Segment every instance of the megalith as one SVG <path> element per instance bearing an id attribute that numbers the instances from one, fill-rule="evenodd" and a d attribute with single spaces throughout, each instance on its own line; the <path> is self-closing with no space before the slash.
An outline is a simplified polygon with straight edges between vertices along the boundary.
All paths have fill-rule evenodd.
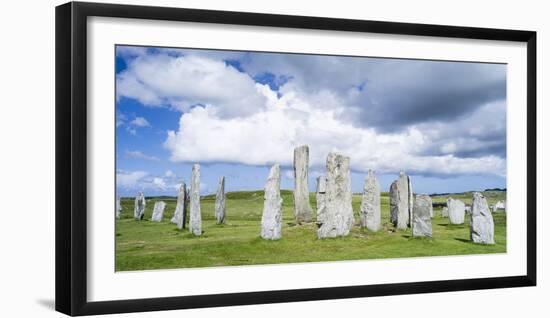
<path id="1" fill-rule="evenodd" d="M 495 244 L 494 237 L 494 225 L 493 218 L 488 206 L 486 198 L 482 194 L 478 192 L 473 192 L 472 209 L 470 227 L 470 236 L 471 240 L 475 243 L 486 244 Z"/>
<path id="2" fill-rule="evenodd" d="M 261 230 L 260 237 L 266 240 L 279 240 L 282 236 L 282 203 L 283 201 L 280 192 L 280 168 L 278 164 L 276 164 L 271 167 L 264 190 L 264 203 L 261 224 Z"/>
<path id="3" fill-rule="evenodd" d="M 353 216 L 352 201 L 351 182 L 349 165 L 351 160 L 349 158 L 340 154 L 330 152 L 327 157 L 326 168 L 326 191 L 325 195 L 326 209 L 325 215 L 323 223 L 317 232 L 319 239 L 340 236 L 347 236 L 353 224 Z"/>
<path id="4" fill-rule="evenodd" d="M 219 183 L 216 195 L 215 208 L 216 225 L 217 224 L 221 224 L 225 223 L 226 209 L 226 205 L 225 182 L 225 177 L 223 176 L 219 178 Z"/>
<path id="5" fill-rule="evenodd" d="M 464 223 L 465 213 L 465 203 L 460 200 L 451 198 L 450 196 L 447 200 L 448 214 L 450 224 L 462 224 Z"/>
<path id="6" fill-rule="evenodd" d="M 414 201 L 412 223 L 411 221 L 412 233 L 413 237 L 432 237 L 432 224 L 431 219 L 430 210 L 432 206 L 432 200 L 430 196 L 426 194 L 419 194 Z"/>
<path id="7" fill-rule="evenodd" d="M 141 191 L 135 199 L 134 216 L 136 220 L 142 220 L 144 216 L 146 204 L 146 201 L 143 192 L 142 193 Z"/>
<path id="8" fill-rule="evenodd" d="M 199 237 L 202 233 L 202 221 L 201 217 L 200 196 L 200 168 L 199 164 L 194 164 L 192 167 L 192 173 L 190 195 L 190 217 L 189 228 L 190 232 Z"/>
<path id="9" fill-rule="evenodd" d="M 156 201 L 154 205 L 153 212 L 152 216 L 151 221 L 157 222 L 161 222 L 163 218 L 164 211 L 166 206 L 166 203 L 162 201 Z"/>
<path id="10" fill-rule="evenodd" d="M 309 195 L 308 177 L 309 159 L 309 147 L 306 145 L 294 148 L 294 186 L 295 184 L 294 193 L 294 212 L 296 221 L 298 224 L 306 222 L 311 222 L 312 218 L 312 209 L 310 204 Z"/>
<path id="11" fill-rule="evenodd" d="M 361 203 L 361 217 L 360 221 L 361 227 L 365 227 L 369 230 L 375 232 L 379 230 L 381 225 L 380 196 L 380 185 L 378 181 L 371 170 L 369 169 L 367 177 L 365 179 Z"/>

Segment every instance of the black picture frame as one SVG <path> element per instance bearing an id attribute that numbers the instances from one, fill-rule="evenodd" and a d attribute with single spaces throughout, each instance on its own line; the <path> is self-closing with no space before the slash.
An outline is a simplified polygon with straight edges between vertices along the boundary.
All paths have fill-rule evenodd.
<path id="1" fill-rule="evenodd" d="M 69 315 L 84 315 L 210 307 L 377 296 L 530 286 L 536 286 L 536 32 L 512 30 L 356 20 L 316 17 L 264 14 L 160 7 L 71 2 L 56 7 L 56 84 L 56 269 L 56 289 L 55 304 L 56 310 Z M 527 46 L 527 167 L 527 204 L 526 208 L 527 226 L 527 275 L 521 276 L 403 283 L 357 286 L 269 291 L 108 301 L 87 302 L 87 221 L 86 217 L 87 197 L 87 73 L 87 18 L 91 16 L 243 25 L 377 33 L 388 34 L 525 42 Z"/>

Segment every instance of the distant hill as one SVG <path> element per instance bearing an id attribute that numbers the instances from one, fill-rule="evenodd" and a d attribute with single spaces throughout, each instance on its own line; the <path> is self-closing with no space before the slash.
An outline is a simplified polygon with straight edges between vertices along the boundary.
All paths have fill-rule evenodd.
<path id="1" fill-rule="evenodd" d="M 485 189 L 484 192 L 495 191 L 506 192 L 507 190 L 507 188 L 493 188 L 491 189 Z"/>

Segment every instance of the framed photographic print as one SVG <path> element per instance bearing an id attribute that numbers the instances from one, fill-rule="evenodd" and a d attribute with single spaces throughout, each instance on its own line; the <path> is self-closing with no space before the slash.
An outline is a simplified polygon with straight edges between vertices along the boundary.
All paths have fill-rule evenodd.
<path id="1" fill-rule="evenodd" d="M 536 32 L 525 31 L 189 9 L 72 2 L 56 7 L 56 310 L 71 315 L 84 315 L 466 290 L 536 285 Z"/>

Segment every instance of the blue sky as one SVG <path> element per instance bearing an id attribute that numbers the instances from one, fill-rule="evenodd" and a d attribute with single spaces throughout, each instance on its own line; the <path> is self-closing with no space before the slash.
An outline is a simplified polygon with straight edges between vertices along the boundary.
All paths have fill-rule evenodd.
<path id="1" fill-rule="evenodd" d="M 316 177 L 323 174 L 326 155 L 331 151 L 343 153 L 351 158 L 353 192 L 360 192 L 367 169 L 374 169 L 385 192 L 402 169 L 412 176 L 414 192 L 421 193 L 459 192 L 506 186 L 506 65 L 491 64 L 334 56 L 187 49 L 175 49 L 117 46 L 116 55 L 116 138 L 117 194 L 127 196 L 143 191 L 148 195 L 176 195 L 177 185 L 182 181 L 189 183 L 192 163 L 201 164 L 201 193 L 214 193 L 219 176 L 226 176 L 226 191 L 263 189 L 270 165 L 278 162 L 282 167 L 282 188 L 292 189 L 292 156 L 294 147 L 305 144 L 310 146 L 310 190 L 314 191 Z"/>

